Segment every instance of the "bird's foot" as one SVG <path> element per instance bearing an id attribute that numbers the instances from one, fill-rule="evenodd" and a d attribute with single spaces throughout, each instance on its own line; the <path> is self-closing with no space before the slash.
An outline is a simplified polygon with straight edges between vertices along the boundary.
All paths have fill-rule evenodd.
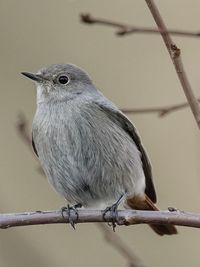
<path id="1" fill-rule="evenodd" d="M 81 208 L 83 204 L 79 203 L 73 206 L 70 206 L 68 203 L 67 207 L 62 207 L 61 209 L 61 213 L 63 218 L 66 219 L 65 214 L 65 213 L 67 214 L 69 223 L 70 223 L 74 230 L 75 230 L 75 225 L 77 222 L 79 218 L 79 216 L 77 208 Z M 75 216 L 77 218 L 74 218 L 74 214 Z"/>
<path id="2" fill-rule="evenodd" d="M 121 202 L 126 194 L 126 193 L 122 195 L 121 195 L 119 199 L 111 206 L 107 207 L 103 212 L 103 217 L 104 221 L 106 221 L 106 217 L 105 219 L 107 213 L 110 212 L 111 219 L 111 223 L 108 223 L 109 226 L 112 226 L 113 230 L 114 233 L 115 231 L 115 229 L 117 225 L 118 221 L 118 212 L 117 210 Z"/>

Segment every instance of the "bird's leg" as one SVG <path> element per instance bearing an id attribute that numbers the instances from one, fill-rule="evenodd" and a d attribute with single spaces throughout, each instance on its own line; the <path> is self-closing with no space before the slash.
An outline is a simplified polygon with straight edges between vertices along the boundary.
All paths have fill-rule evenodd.
<path id="1" fill-rule="evenodd" d="M 67 207 L 62 207 L 61 210 L 62 216 L 65 220 L 65 213 L 64 215 L 65 211 L 67 213 L 69 222 L 74 229 L 75 231 L 75 225 L 77 222 L 79 218 L 79 216 L 77 208 L 81 208 L 82 206 L 82 204 L 81 203 L 77 203 L 79 204 L 75 204 L 74 206 L 70 206 L 68 203 Z M 74 219 L 72 212 L 73 211 L 76 217 L 76 219 Z"/>
<path id="2" fill-rule="evenodd" d="M 106 220 L 106 218 L 105 217 L 107 212 L 110 212 L 111 218 L 111 223 L 112 224 L 108 223 L 109 226 L 112 226 L 114 233 L 115 231 L 115 230 L 118 220 L 118 213 L 117 211 L 118 207 L 122 201 L 123 199 L 126 195 L 126 193 L 125 193 L 120 196 L 120 197 L 112 206 L 108 206 L 103 212 L 103 218 L 105 222 Z"/>

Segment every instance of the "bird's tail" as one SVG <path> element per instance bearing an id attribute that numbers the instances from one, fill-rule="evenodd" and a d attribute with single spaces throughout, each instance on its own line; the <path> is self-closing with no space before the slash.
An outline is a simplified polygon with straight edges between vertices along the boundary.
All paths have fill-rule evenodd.
<path id="1" fill-rule="evenodd" d="M 139 196 L 129 197 L 127 199 L 127 204 L 129 208 L 140 210 L 149 210 L 160 211 L 146 194 L 144 197 Z M 176 227 L 172 225 L 168 224 L 152 224 L 148 225 L 159 235 L 161 236 L 164 235 L 171 235 L 176 234 L 178 233 Z"/>

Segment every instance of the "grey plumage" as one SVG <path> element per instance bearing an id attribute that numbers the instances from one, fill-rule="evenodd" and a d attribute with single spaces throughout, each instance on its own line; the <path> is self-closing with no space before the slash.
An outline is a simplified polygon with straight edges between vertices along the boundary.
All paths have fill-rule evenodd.
<path id="1" fill-rule="evenodd" d="M 32 135 L 34 148 L 41 162 L 43 168 L 50 182 L 56 190 L 62 195 L 72 204 L 80 203 L 84 206 L 88 207 L 93 206 L 105 206 L 117 200 L 120 196 L 126 192 L 132 195 L 144 193 L 145 189 L 149 191 L 149 195 L 155 202 L 156 198 L 154 187 L 152 181 L 151 168 L 150 164 L 135 128 L 131 123 L 118 109 L 115 105 L 108 100 L 96 89 L 88 75 L 79 68 L 73 65 L 68 64 L 64 65 L 53 65 L 40 71 L 31 77 L 24 73 L 27 76 L 35 80 L 37 85 L 37 110 L 34 118 Z M 65 84 L 60 84 L 58 78 L 63 75 L 67 76 L 70 81 Z"/>
<path id="2" fill-rule="evenodd" d="M 48 68 L 41 70 L 37 74 L 41 79 L 37 84 L 37 109 L 33 123 L 33 142 L 43 168 L 52 186 L 72 204 L 80 203 L 85 207 L 105 206 L 117 200 L 125 192 L 132 195 L 137 194 L 144 193 L 147 184 L 150 188 L 147 187 L 154 201 L 156 199 L 155 192 L 152 181 L 151 171 L 151 167 L 136 130 L 129 120 L 123 115 L 115 105 L 108 100 L 96 89 L 88 75 L 80 69 L 73 65 L 67 64 L 65 65 L 53 65 Z M 61 85 L 57 79 L 61 75 L 67 75 L 69 82 L 67 85 Z"/>
<path id="3" fill-rule="evenodd" d="M 75 65 L 67 64 L 64 65 L 53 65 L 47 68 L 41 70 L 35 74 L 24 72 L 23 74 L 36 82 L 37 90 L 37 110 L 33 122 L 32 132 L 33 142 L 33 147 L 50 182 L 56 191 L 62 195 L 71 204 L 81 204 L 86 207 L 98 207 L 105 208 L 117 201 L 122 194 L 127 193 L 124 206 L 135 209 L 159 210 L 154 204 L 157 200 L 152 178 L 151 165 L 135 127 L 121 111 L 98 91 L 87 74 Z M 169 235 L 178 233 L 176 229 L 173 225 L 150 225 L 153 230 L 160 235 Z"/>

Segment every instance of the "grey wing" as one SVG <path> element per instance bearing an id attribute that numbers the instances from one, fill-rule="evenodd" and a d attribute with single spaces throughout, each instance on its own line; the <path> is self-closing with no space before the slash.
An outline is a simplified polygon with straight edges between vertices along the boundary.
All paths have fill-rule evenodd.
<path id="1" fill-rule="evenodd" d="M 99 102 L 98 100 L 94 102 L 108 115 L 110 119 L 116 123 L 118 123 L 131 137 L 132 138 L 141 154 L 141 158 L 143 165 L 143 169 L 145 176 L 146 187 L 145 190 L 146 195 L 155 203 L 156 203 L 156 194 L 153 182 L 152 171 L 151 164 L 149 160 L 145 150 L 141 142 L 139 134 L 138 134 L 136 129 L 134 126 L 124 114 L 113 105 L 109 102 L 107 103 L 100 100 Z"/>

